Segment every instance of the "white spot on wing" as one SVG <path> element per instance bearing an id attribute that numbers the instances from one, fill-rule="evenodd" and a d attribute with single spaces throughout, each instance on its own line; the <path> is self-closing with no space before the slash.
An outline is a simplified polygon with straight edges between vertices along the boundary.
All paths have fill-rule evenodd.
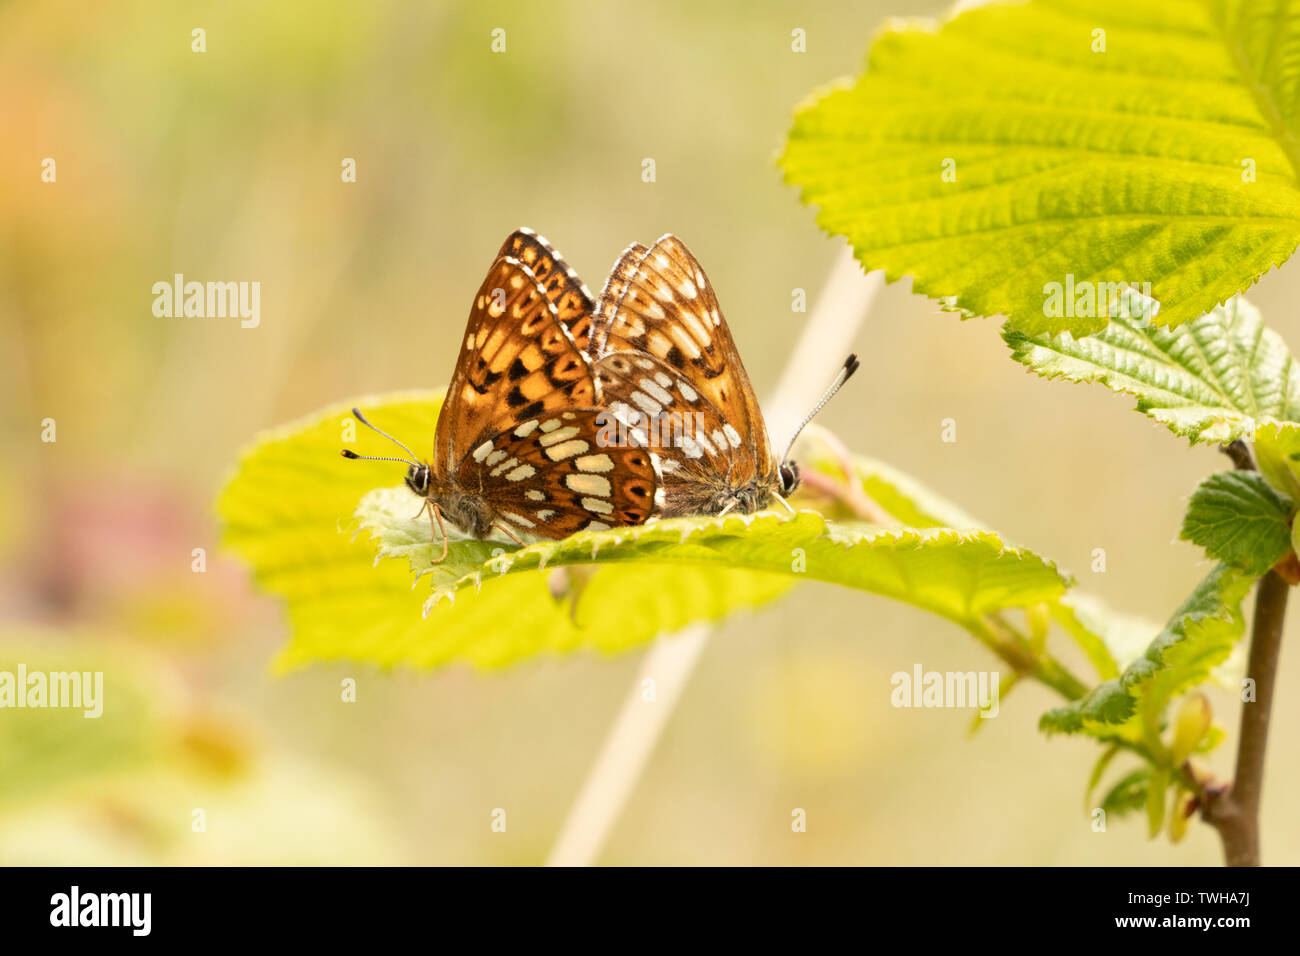
<path id="1" fill-rule="evenodd" d="M 581 495 L 599 496 L 608 498 L 611 494 L 611 485 L 608 479 L 600 475 L 585 473 L 572 473 L 565 476 L 565 484 L 571 490 Z"/>
<path id="2" fill-rule="evenodd" d="M 701 353 L 696 341 L 682 329 L 673 325 L 670 329 L 670 338 L 681 350 L 690 359 L 698 358 Z M 707 344 L 708 340 L 707 335 L 704 340 Z"/>
<path id="3" fill-rule="evenodd" d="M 547 429 L 544 424 L 542 428 L 548 432 L 545 436 L 539 439 L 540 446 L 546 447 L 554 445 L 572 438 L 580 433 L 580 428 L 577 426 L 568 426 L 557 430 Z"/>
<path id="4" fill-rule="evenodd" d="M 546 453 L 552 461 L 559 461 L 583 454 L 590 450 L 590 444 L 582 439 L 574 439 L 546 449 Z"/>
<path id="5" fill-rule="evenodd" d="M 672 397 L 670 393 L 656 381 L 647 377 L 640 379 L 638 383 L 643 390 L 663 405 L 672 405 Z"/>
<path id="6" fill-rule="evenodd" d="M 633 403 L 651 417 L 659 415 L 663 410 L 662 406 L 655 402 L 648 396 L 642 392 L 638 391 L 634 391 L 630 397 Z"/>
<path id="7" fill-rule="evenodd" d="M 681 320 L 693 336 L 699 341 L 707 345 L 710 341 L 710 337 L 709 333 L 697 315 L 688 310 L 682 310 L 679 314 Z"/>
<path id="8" fill-rule="evenodd" d="M 581 472 L 605 472 L 613 470 L 615 466 L 610 456 L 604 453 L 593 455 L 589 455 L 577 458 L 574 464 Z"/>

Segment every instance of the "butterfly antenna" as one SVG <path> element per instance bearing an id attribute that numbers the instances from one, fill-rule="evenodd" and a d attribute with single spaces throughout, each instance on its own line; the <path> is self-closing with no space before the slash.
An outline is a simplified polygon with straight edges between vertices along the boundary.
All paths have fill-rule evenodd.
<path id="1" fill-rule="evenodd" d="M 403 449 L 416 461 L 412 462 L 406 459 L 392 458 L 375 458 L 370 460 L 405 461 L 409 464 L 419 464 L 418 456 L 407 446 L 402 442 L 368 421 L 358 409 L 354 407 L 352 413 L 361 423 L 388 439 Z M 363 457 L 345 450 L 343 453 L 344 457 L 358 459 Z"/>
<path id="2" fill-rule="evenodd" d="M 804 429 L 858 369 L 861 364 L 855 354 L 850 354 L 847 358 L 833 381 L 809 413 L 800 423 L 795 430 L 789 442 L 781 459 L 782 465 L 787 461 L 795 443 Z"/>
<path id="3" fill-rule="evenodd" d="M 362 456 L 348 449 L 343 449 L 341 453 L 343 457 L 354 460 L 371 460 L 400 462 L 419 467 L 420 463 L 411 461 L 407 459 L 398 457 Z"/>

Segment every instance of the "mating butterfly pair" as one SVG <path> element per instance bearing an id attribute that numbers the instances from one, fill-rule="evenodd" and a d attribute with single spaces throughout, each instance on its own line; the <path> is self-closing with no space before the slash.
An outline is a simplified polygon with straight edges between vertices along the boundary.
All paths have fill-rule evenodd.
<path id="1" fill-rule="evenodd" d="M 380 430 L 417 460 L 391 459 L 408 463 L 406 485 L 422 499 L 448 550 L 444 518 L 462 531 L 483 539 L 496 527 L 521 544 L 520 533 L 558 539 L 578 531 L 639 524 L 649 517 L 757 512 L 792 492 L 799 479 L 793 465 L 773 457 L 759 405 L 703 268 L 679 240 L 668 234 L 650 248 L 635 243 L 622 254 L 597 301 L 545 238 L 520 228 L 503 243 L 474 300 L 461 350 L 436 428 L 434 459 L 426 466 L 405 445 Z M 670 417 L 679 428 L 672 441 L 647 441 L 645 431 Z M 858 367 L 852 355 L 813 414 Z"/>

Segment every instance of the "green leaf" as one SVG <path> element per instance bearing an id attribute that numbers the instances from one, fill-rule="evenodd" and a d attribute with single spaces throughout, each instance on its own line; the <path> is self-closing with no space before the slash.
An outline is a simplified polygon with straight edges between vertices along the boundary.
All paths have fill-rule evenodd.
<path id="1" fill-rule="evenodd" d="M 1153 633 L 1159 632 L 1160 626 L 1145 618 L 1115 611 L 1096 596 L 1074 589 L 1051 605 L 1052 616 L 1084 652 L 1097 671 L 1099 679 L 1107 680 L 1118 676 L 1121 670 L 1145 652 Z"/>
<path id="2" fill-rule="evenodd" d="M 1226 736 L 1224 730 L 1219 725 L 1212 725 L 1199 743 L 1196 748 L 1195 753 L 1200 754 L 1205 754 L 1211 752 L 1220 745 Z"/>
<path id="3" fill-rule="evenodd" d="M 1245 629 L 1241 603 L 1256 578 L 1230 566 L 1220 564 L 1196 588 L 1139 658 L 1127 666 L 1117 679 L 1106 680 L 1081 699 L 1046 712 L 1040 720 L 1040 729 L 1048 733 L 1086 733 L 1103 739 L 1133 741 L 1149 740 L 1149 728 L 1157 722 L 1171 698 L 1208 678 L 1212 669 L 1226 659 Z"/>
<path id="4" fill-rule="evenodd" d="M 1259 427 L 1255 435 L 1254 448 L 1256 462 L 1260 471 L 1274 487 L 1282 491 L 1293 500 L 1300 500 L 1300 426 L 1295 423 L 1269 422 Z"/>
<path id="5" fill-rule="evenodd" d="M 1154 329 L 1141 318 L 1122 313 L 1103 332 L 1077 339 L 1068 334 L 1031 336 L 1009 329 L 1004 334 L 1014 359 L 1044 378 L 1097 384 L 1137 397 L 1137 410 L 1194 442 L 1226 442 L 1242 437 L 1264 423 L 1285 423 L 1290 431 L 1300 431 L 1300 372 L 1280 336 L 1265 327 L 1257 310 L 1242 298 L 1236 298 L 1176 330 Z"/>
<path id="6" fill-rule="evenodd" d="M 968 9 L 939 26 L 915 23 L 888 29 L 874 40 L 863 75 L 819 92 L 797 111 L 781 162 L 788 182 L 800 186 L 804 202 L 820 207 L 818 223 L 830 233 L 846 236 L 866 269 L 883 269 L 890 281 L 913 275 L 915 291 L 943 299 L 969 314 L 1005 314 L 1019 331 L 1090 333 L 1106 326 L 1104 308 L 1087 315 L 1048 314 L 1048 283 L 1149 283 L 1163 325 L 1177 326 L 1214 308 L 1290 257 L 1300 240 L 1300 119 L 1300 19 L 1282 5 L 1212 0 L 1036 0 Z"/>
<path id="7" fill-rule="evenodd" d="M 364 497 L 358 509 L 359 523 L 376 537 L 380 556 L 406 559 L 417 575 L 430 574 L 435 578 L 429 608 L 468 585 L 481 590 L 505 576 L 550 568 L 589 564 L 666 563 L 738 569 L 824 581 L 897 598 L 961 623 L 1005 607 L 1023 606 L 1061 594 L 1064 581 L 1050 565 L 1030 553 L 1008 548 L 993 532 L 900 528 L 828 523 L 820 514 L 804 510 L 792 516 L 771 511 L 751 516 L 679 518 L 599 532 L 581 532 L 560 541 L 540 541 L 518 549 L 481 542 L 453 545 L 448 560 L 434 567 L 431 563 L 436 551 L 426 524 L 406 516 L 412 496 L 404 489 L 379 489 Z"/>
<path id="8" fill-rule="evenodd" d="M 1239 296 L 1178 329 L 1155 329 L 1141 317 L 1142 309 L 1125 307 L 1104 331 L 1078 339 L 1068 334 L 1029 336 L 1008 328 L 1003 334 L 1014 358 L 1044 378 L 1100 385 L 1137 397 L 1137 410 L 1191 441 L 1225 443 L 1241 438 L 1252 443 L 1260 470 L 1276 488 L 1300 498 L 1300 371 L 1281 337 L 1264 325 L 1257 309 Z"/>
<path id="9" fill-rule="evenodd" d="M 588 648 L 612 652 L 647 642 L 656 635 L 768 602 L 802 579 L 832 582 L 903 600 L 967 626 L 994 610 L 1053 600 L 1067 584 L 1054 566 L 1030 552 L 1007 546 L 995 533 L 979 530 L 885 528 L 828 522 L 815 512 L 680 519 L 526 545 L 452 540 L 446 562 L 432 567 L 433 545 L 427 519 L 417 519 L 418 501 L 404 488 L 374 488 L 386 465 L 343 460 L 338 450 L 345 441 L 360 454 L 384 453 L 383 441 L 366 430 L 348 431 L 351 404 L 362 406 L 377 424 L 402 438 L 432 433 L 438 409 L 436 395 L 400 395 L 339 405 L 260 439 L 246 454 L 217 503 L 228 543 L 252 566 L 259 587 L 286 598 L 293 640 L 278 662 L 284 667 L 337 658 L 429 668 L 457 660 L 491 668 L 534 655 Z M 578 565 L 588 569 L 575 604 L 573 576 Z"/>
<path id="10" fill-rule="evenodd" d="M 1101 806 L 1108 816 L 1120 817 L 1144 807 L 1147 802 L 1148 789 L 1152 770 L 1150 766 L 1143 766 L 1131 772 L 1119 780 L 1102 799 Z"/>
<path id="11" fill-rule="evenodd" d="M 1287 553 L 1291 545 L 1290 516 L 1294 506 L 1290 500 L 1277 493 L 1258 472 L 1229 471 L 1206 478 L 1192 495 L 1179 536 L 1204 548 L 1210 558 L 1236 566 L 1256 576 L 1262 575 Z"/>
<path id="12" fill-rule="evenodd" d="M 1085 811 L 1091 809 L 1091 798 L 1102 777 L 1115 757 L 1121 750 L 1121 745 L 1112 743 L 1101 755 L 1095 763 L 1090 775 L 1085 791 L 1084 804 Z"/>
<path id="13" fill-rule="evenodd" d="M 389 454 L 388 442 L 352 421 L 351 406 L 359 406 L 379 425 L 419 449 L 423 434 L 430 447 L 441 395 L 425 392 L 363 398 L 338 405 L 261 437 L 244 454 L 216 507 L 224 527 L 223 542 L 249 563 L 259 588 L 286 600 L 292 640 L 276 661 L 282 670 L 321 660 L 346 659 L 429 668 L 460 660 L 481 668 L 495 668 L 530 654 L 562 652 L 585 646 L 613 653 L 700 620 L 716 619 L 738 609 L 762 605 L 788 590 L 790 578 L 721 569 L 697 576 L 667 567 L 613 568 L 591 577 L 575 607 L 569 596 L 579 588 L 543 574 L 515 575 L 494 582 L 490 593 L 466 595 L 452 605 L 445 602 L 427 621 L 422 614 L 428 590 L 415 590 L 406 562 L 382 561 L 353 516 L 361 499 L 402 466 L 344 460 L 339 453 L 344 444 L 363 455 Z M 483 554 L 485 545 L 463 542 L 452 546 L 453 558 L 467 550 Z M 409 493 L 400 515 L 410 519 L 419 505 Z M 427 521 L 423 522 L 424 546 L 429 544 Z"/>
<path id="14" fill-rule="evenodd" d="M 946 499 L 914 478 L 887 464 L 867 457 L 857 456 L 854 460 L 856 473 L 864 491 L 890 514 L 905 525 L 916 527 L 980 528 L 985 526 L 955 504 Z"/>
<path id="15" fill-rule="evenodd" d="M 1088 658 L 1101 680 L 1106 680 L 1119 676 L 1119 668 L 1115 656 L 1108 646 L 1104 634 L 1110 627 L 1109 619 L 1103 615 L 1090 614 L 1086 606 L 1082 608 L 1076 604 L 1077 595 L 1068 595 L 1053 603 L 1051 610 L 1052 616 L 1075 641 Z"/>
<path id="16" fill-rule="evenodd" d="M 1164 824 L 1167 800 L 1167 791 L 1170 780 L 1170 772 L 1168 768 L 1160 767 L 1154 769 L 1148 782 L 1146 798 L 1146 809 L 1148 820 L 1148 833 L 1150 838 L 1157 836 L 1161 830 Z"/>

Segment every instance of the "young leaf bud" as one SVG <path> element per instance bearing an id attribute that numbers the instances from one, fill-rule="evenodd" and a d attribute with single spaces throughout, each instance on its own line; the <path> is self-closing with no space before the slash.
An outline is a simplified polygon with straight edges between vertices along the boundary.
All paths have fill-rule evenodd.
<path id="1" fill-rule="evenodd" d="M 1210 727 L 1212 714 L 1209 702 L 1202 694 L 1194 692 L 1186 695 L 1179 708 L 1175 723 L 1173 740 L 1171 746 L 1171 755 L 1173 763 L 1178 766 L 1193 752 Z"/>

